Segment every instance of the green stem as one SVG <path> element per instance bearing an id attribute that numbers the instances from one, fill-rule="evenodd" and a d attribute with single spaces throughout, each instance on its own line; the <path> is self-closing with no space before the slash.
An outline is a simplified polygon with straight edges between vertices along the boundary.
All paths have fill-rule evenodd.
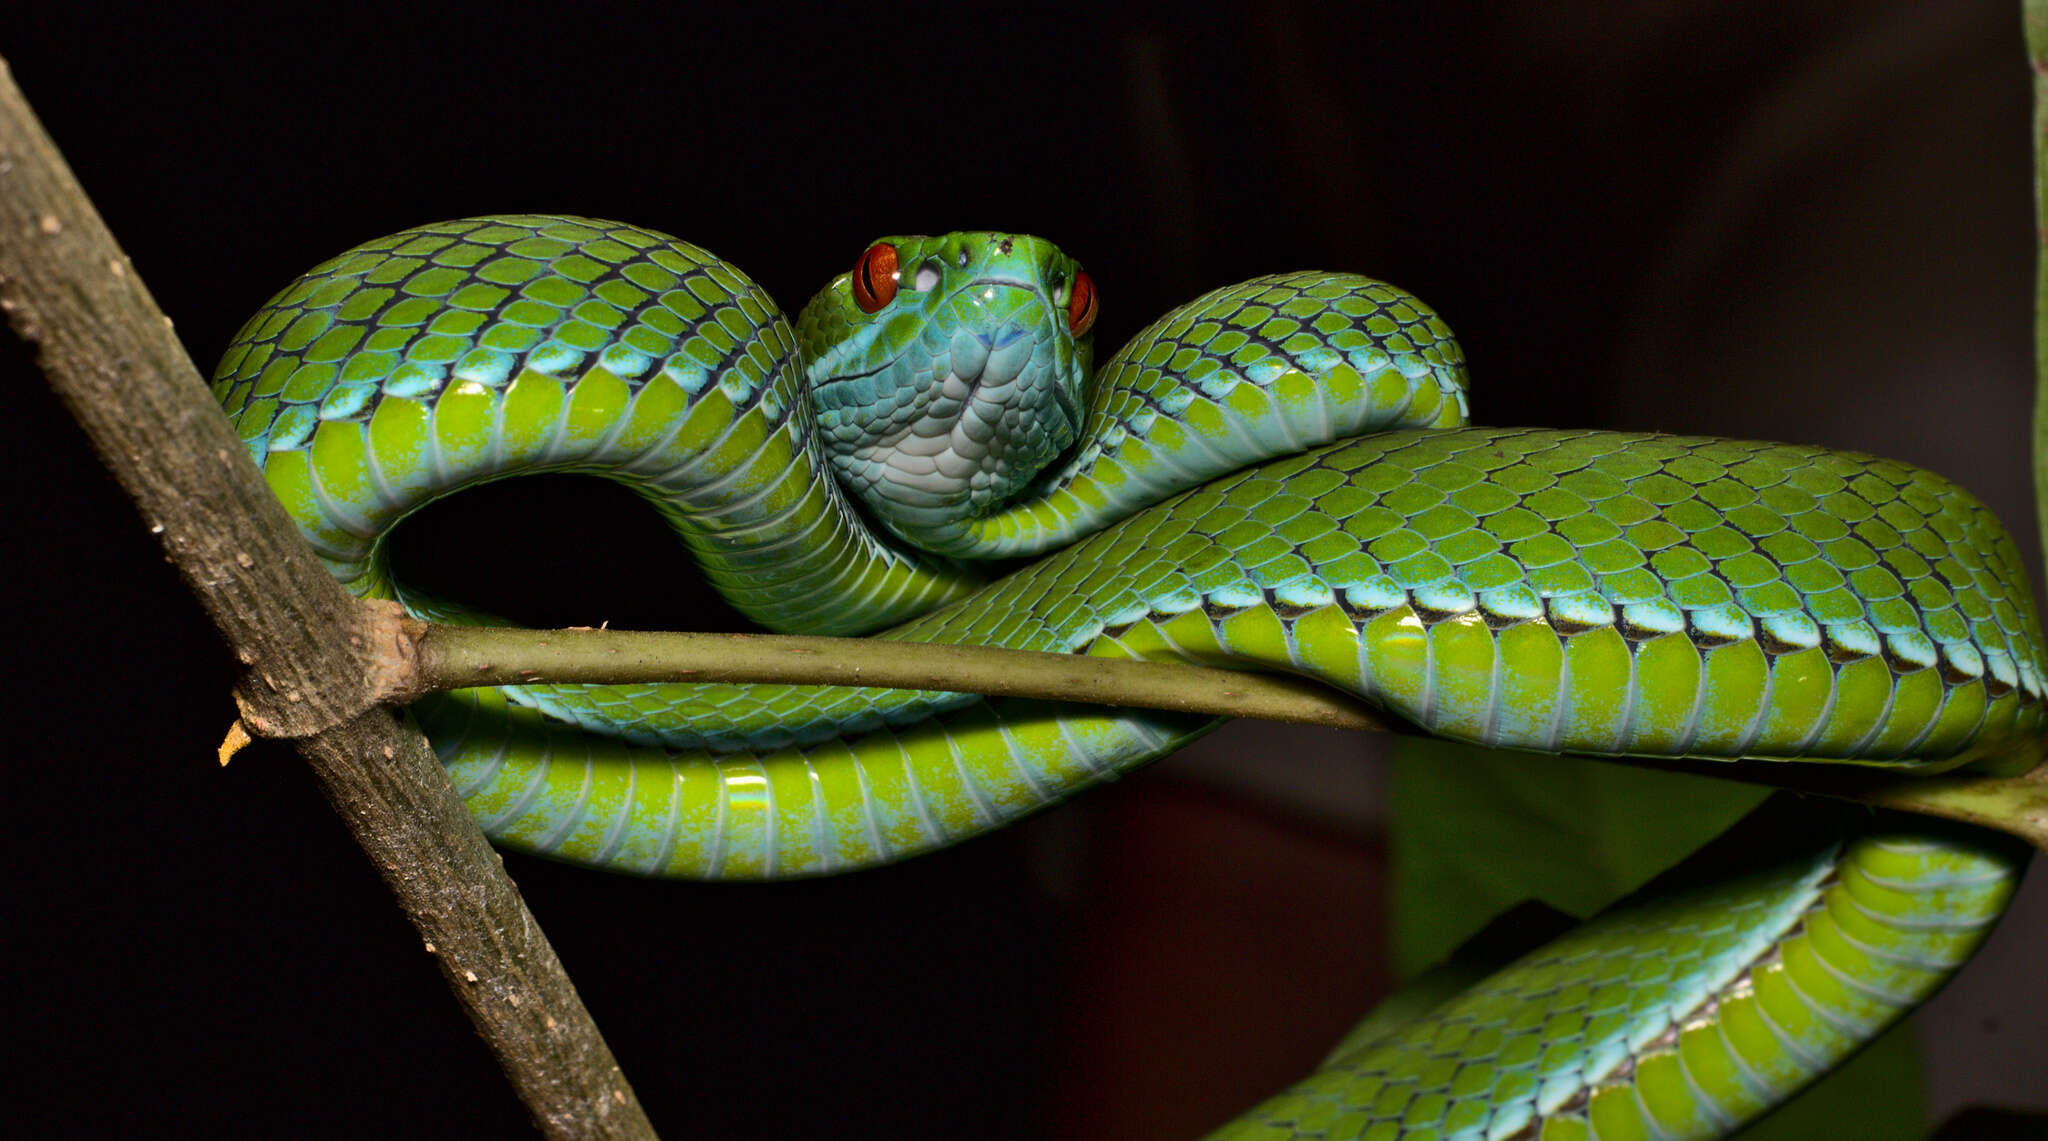
<path id="1" fill-rule="evenodd" d="M 985 647 L 778 635 L 637 632 L 582 629 L 548 630 L 433 625 L 403 620 L 410 670 L 393 670 L 399 687 L 385 696 L 397 702 L 437 690 L 501 684 L 698 682 L 839 685 L 980 693 L 1286 721 L 1368 731 L 1398 731 L 1353 698 L 1302 678 L 1177 663 L 1152 662 Z M 1620 761 L 1775 787 L 1963 821 L 2013 834 L 2048 852 L 2048 762 L 2018 776 L 1950 775 L 1922 777 L 1843 766 L 1643 760 Z"/>
<path id="2" fill-rule="evenodd" d="M 425 691 L 486 685 L 571 682 L 616 683 L 679 681 L 840 685 L 927 690 L 1084 702 L 1313 724 L 1338 728 L 1389 731 L 1391 726 L 1350 697 L 1302 678 L 1177 663 L 1138 661 L 988 647 L 805 636 L 591 630 L 536 630 L 430 625 L 416 630 L 418 671 L 401 700 Z"/>
<path id="3" fill-rule="evenodd" d="M 1871 806 L 1954 820 L 2011 834 L 2048 853 L 2048 761 L 2018 775 L 1987 775 L 1969 772 L 1922 776 L 1857 766 L 1796 764 L 1774 761 L 1727 762 L 1628 758 L 1617 762 L 1665 771 L 1676 771 L 1866 804 Z"/>

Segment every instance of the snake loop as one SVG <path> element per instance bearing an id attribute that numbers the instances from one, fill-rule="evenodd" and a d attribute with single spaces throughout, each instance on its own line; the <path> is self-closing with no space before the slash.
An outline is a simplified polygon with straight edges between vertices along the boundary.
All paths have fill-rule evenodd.
<path id="1" fill-rule="evenodd" d="M 1435 734 L 1507 749 L 1621 755 L 1804 758 L 1929 769 L 2040 757 L 2045 719 L 2040 637 L 2016 549 L 1985 508 L 1940 477 L 1883 459 L 1819 449 L 1662 435 L 1467 427 L 1463 359 L 1446 325 L 1412 295 L 1351 274 L 1282 274 L 1220 289 L 1166 314 L 1093 371 L 1094 281 L 1050 242 L 1002 232 L 882 238 L 788 323 L 761 289 L 722 260 L 652 230 L 579 218 L 520 216 L 443 222 L 367 243 L 313 269 L 250 318 L 217 370 L 214 390 L 319 557 L 358 595 L 398 598 L 426 618 L 473 618 L 391 579 L 382 541 L 410 511 L 464 486 L 529 471 L 594 471 L 636 489 L 670 522 L 706 577 L 744 615 L 777 630 L 1240 664 L 1295 671 L 1359 695 Z M 1982 937 L 2011 891 L 2022 856 L 2000 841 L 1914 821 L 1802 818 L 1791 853 L 1748 877 L 1644 895 L 1399 1027 L 1369 1021 L 1316 1073 L 1224 1130 L 1245 1137 L 1716 1137 L 1781 1101 L 1936 988 Z M 412 707 L 472 808 L 500 844 L 636 874 L 750 878 L 820 874 L 900 859 L 987 830 L 1170 751 L 1209 726 L 1190 717 L 930 693 L 774 686 L 512 686 L 442 695 Z M 993 578 L 990 559 L 1035 560 Z"/>

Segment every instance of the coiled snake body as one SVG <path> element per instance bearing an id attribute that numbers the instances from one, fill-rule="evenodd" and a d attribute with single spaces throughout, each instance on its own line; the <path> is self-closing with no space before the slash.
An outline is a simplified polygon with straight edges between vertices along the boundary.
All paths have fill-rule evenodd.
<path id="1" fill-rule="evenodd" d="M 524 215 L 435 224 L 368 243 L 313 269 L 248 321 L 216 372 L 215 391 L 314 549 L 356 593 L 401 598 L 423 615 L 462 617 L 452 604 L 407 595 L 385 570 L 380 542 L 404 515 L 455 488 L 524 471 L 596 471 L 647 495 L 735 608 L 771 629 L 1265 666 L 1298 672 L 1359 695 L 1435 734 L 1506 748 L 1603 754 L 1830 759 L 1927 767 L 2038 757 L 2044 725 L 2041 640 L 2015 548 L 1987 510 L 1938 476 L 1867 455 L 1702 438 L 1467 426 L 1462 358 L 1445 324 L 1411 295 L 1355 275 L 1284 274 L 1218 290 L 1167 314 L 1090 377 L 1095 286 L 1079 266 L 1042 239 L 988 232 L 879 241 L 788 324 L 758 286 L 707 252 L 637 226 Z M 1630 902 L 1404 1025 L 1361 1027 L 1320 1070 L 1222 1130 L 1242 1137 L 1716 1137 L 1781 1101 L 1940 985 L 1996 920 L 2024 854 L 1999 839 L 1916 822 L 1862 818 L 1815 827 L 1802 852 L 1748 878 Z M 987 830 L 1169 751 L 1208 727 L 1188 716 L 930 693 L 771 686 L 519 686 L 438 696 L 413 708 L 487 832 L 511 847 L 643 875 L 758 878 L 826 873 L 898 859 Z M 977 559 L 1037 557 L 993 582 Z"/>

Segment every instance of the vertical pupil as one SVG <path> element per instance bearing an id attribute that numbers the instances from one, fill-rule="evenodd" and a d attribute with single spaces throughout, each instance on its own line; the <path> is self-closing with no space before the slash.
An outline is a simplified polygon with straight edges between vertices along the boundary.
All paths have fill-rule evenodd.
<path id="1" fill-rule="evenodd" d="M 878 243 L 865 250 L 857 262 L 851 278 L 855 299 L 863 311 L 870 313 L 877 312 L 893 298 L 897 292 L 895 276 L 897 265 L 897 251 L 887 243 Z"/>
<path id="2" fill-rule="evenodd" d="M 1093 281 L 1084 271 L 1077 271 L 1071 279 L 1067 305 L 1070 329 L 1078 336 L 1085 333 L 1093 322 L 1095 306 Z"/>

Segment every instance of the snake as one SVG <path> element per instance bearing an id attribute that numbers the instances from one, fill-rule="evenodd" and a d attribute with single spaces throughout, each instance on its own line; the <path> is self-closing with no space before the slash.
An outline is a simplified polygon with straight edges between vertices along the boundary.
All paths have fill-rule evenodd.
<path id="1" fill-rule="evenodd" d="M 1355 273 L 1278 273 L 1215 290 L 1165 314 L 1095 367 L 1096 283 L 1048 240 L 1004 231 L 883 237 L 789 320 L 761 287 L 720 257 L 652 229 L 569 215 L 462 218 L 373 240 L 312 268 L 248 319 L 215 370 L 213 391 L 312 550 L 348 589 L 444 622 L 492 619 L 395 580 L 384 542 L 401 520 L 444 494 L 531 471 L 596 473 L 647 498 L 728 604 L 765 629 L 1279 670 L 1335 687 L 1428 735 L 1532 754 L 1840 762 L 1910 771 L 2033 764 L 2047 728 L 2038 622 L 2017 549 L 1994 515 L 1954 483 L 1901 462 L 1822 448 L 1647 433 L 1472 426 L 1463 354 L 1445 321 L 1411 293 Z M 1942 985 L 1996 922 L 2026 859 L 2010 838 L 1921 818 L 1796 806 L 1762 829 L 1782 852 L 1726 875 L 1669 875 L 1584 925 L 1403 1016 L 1371 1015 L 1316 1070 L 1216 1132 L 1222 1138 L 1704 1138 L 1725 1136 L 1793 1095 Z M 484 830 L 501 846 L 638 876 L 768 880 L 844 872 L 906 858 L 979 835 L 1171 752 L 1217 722 L 1185 713 L 877 687 L 683 684 L 502 686 L 431 695 L 409 708 Z"/>

